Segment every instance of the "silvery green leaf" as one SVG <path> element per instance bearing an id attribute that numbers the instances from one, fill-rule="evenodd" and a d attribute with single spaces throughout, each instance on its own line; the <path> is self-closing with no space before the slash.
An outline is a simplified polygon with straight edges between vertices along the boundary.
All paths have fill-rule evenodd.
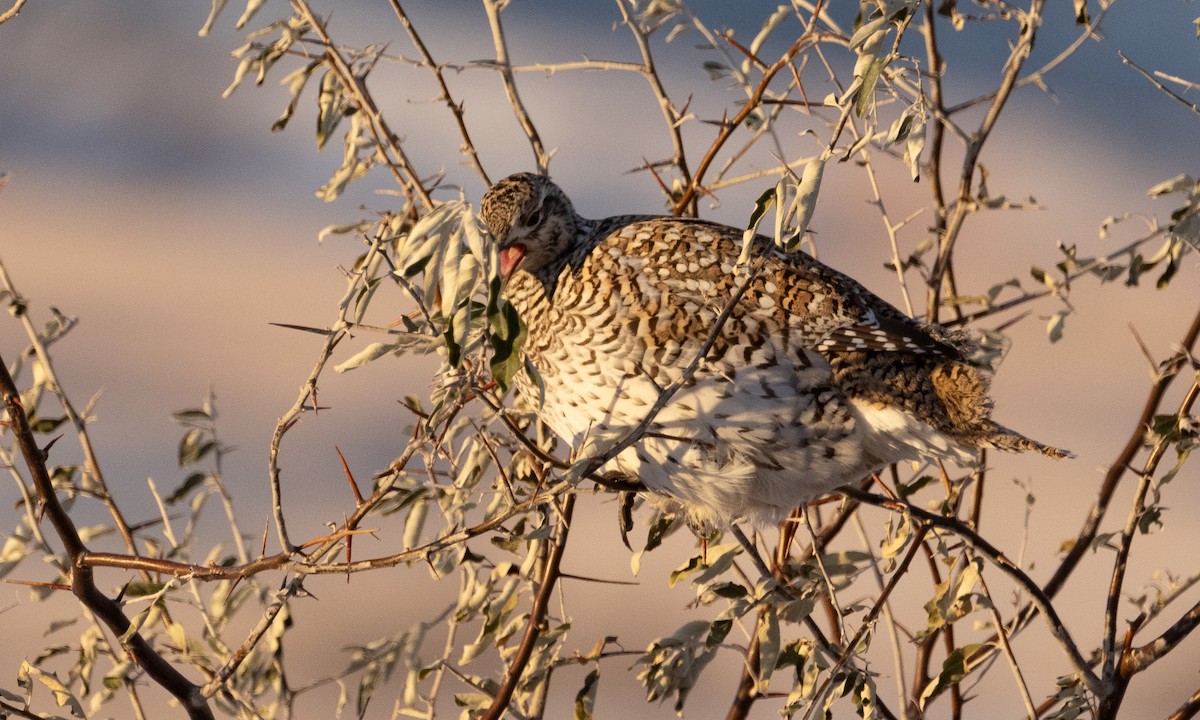
<path id="1" fill-rule="evenodd" d="M 394 352 L 401 348 L 401 343 L 372 343 L 342 363 L 334 367 L 335 372 L 343 373 L 367 364 L 389 353 Z"/>
<path id="2" fill-rule="evenodd" d="M 745 264 L 748 260 L 753 244 L 753 239 L 757 233 L 757 227 L 762 218 L 770 207 L 781 199 L 783 191 L 783 184 L 782 180 L 775 186 L 765 191 L 756 199 L 755 206 L 748 223 L 747 229 L 743 232 L 741 253 L 738 260 L 739 265 Z"/>
<path id="3" fill-rule="evenodd" d="M 340 80 L 334 71 L 327 69 L 321 78 L 319 93 L 317 98 L 318 112 L 316 132 L 318 150 L 323 149 L 329 137 L 341 121 L 344 115 L 345 103 L 342 97 L 342 86 Z M 244 73 L 239 65 L 238 71 L 239 75 Z"/>
<path id="4" fill-rule="evenodd" d="M 433 230 L 441 228 L 442 224 L 447 222 L 449 218 L 459 213 L 462 209 L 457 201 L 453 201 L 440 204 L 430 212 L 421 217 L 412 227 L 404 241 L 399 245 L 398 252 L 402 262 L 408 262 L 407 258 L 413 251 L 421 239 L 429 235 Z"/>
<path id="5" fill-rule="evenodd" d="M 1030 272 L 1032 277 L 1042 283 L 1053 293 L 1058 293 L 1060 286 L 1058 282 L 1045 271 L 1037 266 L 1032 266 Z"/>
<path id="6" fill-rule="evenodd" d="M 455 228 L 446 245 L 446 250 L 441 263 L 441 311 L 444 316 L 449 317 L 454 314 L 456 306 L 460 304 L 460 292 L 464 284 L 462 275 L 464 254 L 461 224 Z"/>
<path id="7" fill-rule="evenodd" d="M 294 70 L 282 79 L 280 83 L 289 87 L 290 101 L 281 115 L 271 126 L 272 132 L 284 129 L 294 113 L 304 89 L 314 70 L 321 65 L 321 61 L 313 61 Z"/>
<path id="8" fill-rule="evenodd" d="M 463 227 L 465 239 L 471 254 L 482 262 L 488 258 L 490 250 L 494 249 L 494 243 L 489 243 L 485 240 L 484 235 L 486 228 L 470 205 L 463 204 L 460 221 Z"/>
<path id="9" fill-rule="evenodd" d="M 920 168 L 920 158 L 925 144 L 925 124 L 926 116 L 923 103 L 919 100 L 910 106 L 893 123 L 888 134 L 888 143 L 895 143 L 903 140 L 905 144 L 903 160 L 910 171 L 910 175 L 914 181 L 919 178 Z"/>
<path id="10" fill-rule="evenodd" d="M 367 224 L 363 222 L 357 222 L 346 224 L 332 224 L 325 227 L 318 233 L 318 243 L 322 242 L 331 235 L 340 235 L 349 234 L 357 232 L 363 232 L 367 229 Z"/>
<path id="11" fill-rule="evenodd" d="M 247 23 L 251 20 L 260 8 L 265 4 L 266 0 L 248 0 L 242 15 L 238 19 L 235 24 L 235 28 L 239 30 L 243 29 Z"/>
<path id="12" fill-rule="evenodd" d="M 759 642 L 759 662 L 756 675 L 759 692 L 765 692 L 780 655 L 780 631 L 776 608 L 768 605 L 767 611 L 758 625 L 757 634 Z"/>
<path id="13" fill-rule="evenodd" d="M 405 517 L 404 528 L 402 540 L 403 548 L 407 550 L 415 547 L 419 544 L 427 513 L 429 503 L 426 499 L 422 498 L 415 502 Z"/>
<path id="14" fill-rule="evenodd" d="M 1147 194 L 1152 197 L 1156 197 L 1161 195 L 1179 192 L 1187 192 L 1191 190 L 1195 187 L 1196 183 L 1188 174 L 1181 174 L 1173 178 L 1161 182 L 1148 189 Z"/>
<path id="15" fill-rule="evenodd" d="M 573 720 L 592 720 L 599 679 L 599 672 L 598 668 L 589 672 L 584 681 L 583 685 L 575 696 Z"/>
<path id="16" fill-rule="evenodd" d="M 967 658 L 984 644 L 972 644 L 959 648 L 955 648 L 946 658 L 943 662 L 943 668 L 937 677 L 929 681 L 918 699 L 918 706 L 923 709 L 934 699 L 945 690 L 961 680 L 968 670 Z"/>
<path id="17" fill-rule="evenodd" d="M 872 45 L 879 46 L 883 36 L 886 32 L 886 26 L 890 19 L 885 16 L 879 16 L 861 25 L 853 34 L 848 45 L 849 49 L 859 51 L 860 58 L 863 53 L 862 48 L 866 48 Z M 873 52 L 869 54 L 874 56 Z"/>
<path id="18" fill-rule="evenodd" d="M 798 248 L 804 237 L 816 208 L 816 205 L 825 164 L 824 158 L 813 158 L 805 166 L 797 192 L 796 203 L 798 209 L 796 217 L 796 227 L 791 240 L 785 250 L 793 251 Z"/>
<path id="19" fill-rule="evenodd" d="M 227 4 L 227 0 L 210 0 L 210 11 L 202 27 L 198 32 L 199 37 L 205 37 L 210 33 L 215 22 L 218 16 Z"/>
<path id="20" fill-rule="evenodd" d="M 234 77 L 231 83 L 222 93 L 222 98 L 228 98 L 240 84 L 255 62 L 255 57 L 248 55 L 242 55 L 234 74 Z M 248 44 L 243 46 L 232 54 L 236 57 L 250 50 L 251 46 Z"/>

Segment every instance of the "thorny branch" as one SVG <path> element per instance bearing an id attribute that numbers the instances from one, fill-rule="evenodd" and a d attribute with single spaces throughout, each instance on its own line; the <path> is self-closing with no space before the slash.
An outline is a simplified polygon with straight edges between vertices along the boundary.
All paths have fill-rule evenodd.
<path id="1" fill-rule="evenodd" d="M 100 618 L 121 644 L 133 662 L 142 667 L 151 678 L 175 697 L 188 712 L 189 717 L 198 720 L 211 720 L 213 715 L 199 689 L 161 656 L 131 625 L 120 604 L 107 596 L 96 587 L 91 568 L 82 563 L 89 553 L 72 519 L 59 501 L 45 462 L 46 454 L 37 444 L 20 399 L 20 393 L 2 357 L 0 357 L 0 388 L 10 427 L 18 443 L 38 494 L 38 500 L 63 544 L 72 565 L 70 576 L 72 592 L 83 606 Z"/>
<path id="2" fill-rule="evenodd" d="M 1028 593 L 1033 603 L 1045 617 L 1051 633 L 1057 640 L 1079 675 L 1090 690 L 1099 697 L 1107 696 L 1111 686 L 1097 676 L 1079 650 L 1054 607 L 1050 599 L 1032 579 L 999 550 L 957 519 L 936 514 L 902 501 L 882 497 L 850 487 L 838 490 L 862 503 L 904 513 L 923 521 L 923 525 L 944 529 L 955 534 L 1012 579 Z"/>
<path id="3" fill-rule="evenodd" d="M 680 380 L 661 390 L 657 402 L 639 426 L 630 429 L 615 444 L 593 449 L 597 454 L 578 459 L 565 475 L 571 480 L 555 482 L 546 488 L 540 487 L 522 502 L 512 502 L 516 495 L 507 494 L 511 506 L 470 527 L 457 526 L 431 541 L 387 556 L 332 563 L 331 554 L 348 542 L 367 513 L 378 507 L 392 487 L 391 481 L 403 474 L 409 461 L 430 445 L 429 457 L 449 457 L 449 452 L 442 444 L 444 433 L 432 438 L 416 432 L 404 452 L 380 479 L 371 498 L 355 498 L 355 510 L 332 535 L 301 546 L 292 545 L 284 523 L 278 459 L 282 438 L 303 413 L 316 408 L 317 380 L 340 340 L 347 336 L 348 327 L 345 304 L 334 328 L 322 334 L 326 337 L 315 368 L 301 389 L 298 400 L 278 423 L 271 445 L 270 470 L 274 513 L 282 552 L 247 561 L 244 552 L 239 552 L 239 564 L 229 566 L 183 563 L 163 558 L 140 556 L 124 520 L 114 513 L 117 525 L 126 537 L 129 554 L 89 553 L 75 532 L 75 542 L 69 539 L 74 528 L 69 518 L 64 519 L 69 529 L 64 536 L 59 525 L 65 515 L 60 504 L 58 522 L 53 508 L 47 507 L 50 520 L 62 537 L 72 561 L 72 589 L 85 602 L 104 603 L 77 587 L 86 579 L 89 584 L 93 567 L 113 567 L 198 580 L 237 580 L 268 571 L 284 572 L 289 576 L 244 642 L 209 679 L 203 690 L 169 675 L 173 668 L 158 658 L 166 667 L 161 678 L 148 668 L 149 675 L 169 690 L 189 693 L 190 702 L 202 704 L 221 690 L 260 641 L 288 600 L 300 592 L 304 579 L 311 574 L 356 572 L 391 566 L 428 557 L 433 553 L 500 528 L 508 519 L 556 504 L 561 496 L 567 495 L 559 511 L 561 519 L 556 537 L 547 541 L 550 547 L 534 597 L 526 630 L 507 670 L 501 690 L 494 694 L 488 717 L 501 717 L 508 709 L 543 625 L 551 592 L 562 574 L 558 564 L 567 540 L 575 497 L 572 491 L 580 479 L 593 479 L 601 485 L 605 481 L 592 477 L 606 462 L 637 441 L 675 391 L 697 372 L 721 331 L 721 327 L 755 277 L 754 269 L 717 318 L 714 328 Z M 1136 648 L 1131 641 L 1122 646 L 1115 639 L 1115 599 L 1122 584 L 1124 559 L 1119 560 L 1109 597 L 1110 612 L 1106 615 L 1106 664 L 1100 679 L 1089 669 L 1050 603 L 1095 537 L 1117 484 L 1140 448 L 1146 423 L 1152 418 L 1166 390 L 1179 371 L 1187 354 L 1186 349 L 1194 346 L 1200 325 L 1198 314 L 1177 362 L 1169 365 L 1156 382 L 1141 420 L 1121 457 L 1107 475 L 1098 500 L 1075 545 L 1044 588 L 1039 589 L 1025 573 L 979 536 L 977 531 L 955 518 L 937 515 L 914 506 L 860 491 L 847 491 L 848 500 L 808 548 L 800 551 L 801 555 L 821 551 L 825 543 L 839 533 L 846 519 L 854 513 L 860 502 L 905 512 L 917 520 L 911 548 L 875 601 L 856 634 L 848 643 L 838 636 L 834 641 L 843 647 L 835 667 L 827 674 L 824 687 L 828 687 L 836 670 L 846 662 L 865 632 L 874 624 L 881 612 L 887 612 L 886 601 L 907 570 L 925 535 L 937 527 L 955 533 L 1017 582 L 1034 599 L 1010 626 L 1016 631 L 1035 614 L 1042 612 L 1077 670 L 1094 693 L 1103 697 L 1115 679 L 1119 692 L 1107 694 L 1119 706 L 1119 693 L 1130 676 L 1141 671 L 1171 650 L 1200 623 L 1200 602 L 1155 639 Z M 944 102 L 941 78 L 945 68 L 934 28 L 934 3 L 925 3 L 927 55 L 930 69 L 928 101 L 935 118 L 929 167 L 934 204 L 937 210 L 938 256 L 930 282 L 929 317 L 936 319 L 941 292 L 953 292 L 953 249 L 964 219 L 973 210 L 970 196 L 979 154 L 1012 90 L 1041 81 L 1041 77 L 1091 35 L 1099 19 L 1067 50 L 1036 72 L 1020 77 L 1021 67 L 1033 45 L 1043 2 L 1034 0 L 1024 17 L 1020 38 L 1013 50 L 999 91 L 949 108 Z M 814 41 L 812 25 L 775 64 L 768 66 L 728 35 L 723 37 L 763 71 L 759 84 L 745 83 L 748 100 L 733 120 L 723 120 L 719 131 L 695 174 L 689 176 L 681 127 L 681 112 L 671 103 L 654 64 L 647 33 L 637 25 L 625 0 L 616 3 L 638 46 L 642 63 L 584 61 L 551 65 L 514 66 L 509 62 L 508 49 L 498 16 L 504 1 L 483 0 L 496 46 L 496 62 L 470 66 L 489 67 L 500 72 L 513 109 L 528 136 L 540 171 L 545 172 L 550 158 L 516 92 L 514 72 L 535 69 L 549 71 L 577 68 L 593 68 L 640 72 L 650 83 L 668 128 L 674 150 L 673 164 L 677 167 L 685 184 L 684 193 L 675 205 L 675 213 L 694 213 L 699 193 L 747 179 L 785 172 L 794 164 L 781 157 L 779 168 L 757 171 L 729 180 L 723 180 L 724 168 L 715 183 L 704 184 L 703 179 L 730 136 L 751 113 L 760 111 L 767 103 L 765 96 L 772 77 L 785 67 L 791 67 L 796 82 L 788 90 L 799 89 L 800 76 L 791 63 L 807 41 Z M 355 73 L 352 67 L 354 54 L 333 43 L 305 0 L 291 0 L 298 13 L 312 26 L 325 48 L 326 58 L 361 112 L 367 114 L 380 161 L 388 166 L 397 182 L 409 196 L 411 215 L 417 216 L 416 204 L 429 209 L 433 204 L 424 185 L 404 154 L 400 141 L 385 124 L 365 85 L 366 73 Z M 429 69 L 442 92 L 438 99 L 449 107 L 464 143 L 463 151 L 485 182 L 489 182 L 468 131 L 462 103 L 453 100 L 443 74 L 444 69 L 463 69 L 459 66 L 437 64 L 404 12 L 398 0 L 388 1 L 422 58 L 416 65 Z M 940 171 L 944 133 L 947 128 L 967 140 L 967 154 L 961 170 L 958 198 L 948 206 L 944 198 Z M 978 130 L 969 137 L 951 122 L 951 116 L 967 107 L 992 102 Z M 744 673 L 728 717 L 744 717 L 757 696 L 752 675 Z M 1050 294 L 1052 290 L 1025 294 L 958 320 L 965 323 Z M 1137 510 L 1161 452 L 1152 455 L 1141 475 L 1142 486 L 1133 510 Z M 510 421 L 508 427 L 539 460 L 551 460 L 525 437 Z M 1175 717 L 1191 717 L 1200 707 L 1200 692 L 1178 710 Z M 900 257 L 895 245 L 895 231 L 909 219 L 893 225 L 884 212 L 895 261 Z M 756 633 L 746 654 L 747 667 L 757 666 L 758 638 Z M 837 649 L 825 639 L 815 621 L 808 620 L 809 628 L 827 651 Z M 998 613 L 993 616 L 1001 644 L 1008 641 Z M 16 13 L 25 0 L 16 0 L 12 9 L 0 16 L 0 24 Z M 494 395 L 482 390 L 476 394 L 497 410 Z M 791 535 L 781 542 L 779 550 L 785 560 L 790 550 Z M 11 377 L 3 388 L 6 403 L 19 396 L 9 390 Z M 956 648 L 948 627 L 944 636 L 948 652 Z M 735 160 L 765 132 L 761 128 L 737 155 Z M 1022 682 L 1022 694 L 1028 709 L 1032 702 Z M 1131 535 L 1125 533 L 1124 550 L 1129 555 Z M 98 613 L 113 629 L 114 616 Z M 773 106 L 775 112 L 781 111 L 790 101 L 781 101 Z M 127 645 L 146 641 L 133 633 Z M 488 450 L 497 465 L 501 460 L 490 444 Z M 822 10 L 820 1 L 812 11 L 813 21 Z M 382 252 L 377 238 L 369 253 Z M 47 488 L 35 477 L 39 494 Z M 1071 278 L 1088 272 L 1090 268 L 1080 268 Z M 844 113 L 838 126 L 838 133 L 849 115 Z M 1130 251 L 1146 237 L 1118 252 Z M 454 646 L 452 633 L 444 655 Z M 809 3 L 795 3 L 797 15 L 801 6 L 808 8 Z M 1185 405 L 1195 398 L 1195 384 Z M 876 188 L 876 197 L 882 209 L 882 200 Z M 461 409 L 461 405 L 451 410 L 451 416 Z M 877 709 L 887 715 L 886 705 Z M 977 490 L 976 503 L 982 502 Z M 23 452 L 28 444 L 21 440 Z M 95 466 L 88 448 L 89 461 Z M 445 664 L 440 667 L 456 672 Z M 961 708 L 954 706 L 956 717 Z M 10 418 L 15 411 L 9 406 Z"/>
<path id="4" fill-rule="evenodd" d="M 507 45 L 501 22 L 500 14 L 503 3 L 498 0 L 482 0 L 488 19 L 492 34 L 496 56 L 495 62 L 501 76 L 509 103 L 529 141 L 536 162 L 538 173 L 547 175 L 550 158 L 517 90 L 515 79 L 509 60 Z"/>
<path id="5" fill-rule="evenodd" d="M 432 210 L 435 204 L 399 141 L 398 137 L 392 131 L 365 86 L 365 79 L 355 72 L 329 36 L 322 21 L 314 13 L 306 0 L 289 0 L 296 11 L 313 29 L 325 47 L 328 60 L 346 89 L 354 99 L 359 108 L 370 120 L 369 126 L 381 161 L 390 171 L 398 184 L 410 197 L 419 200 L 426 210 Z"/>
<path id="6" fill-rule="evenodd" d="M 1009 56 L 1001 83 L 981 122 L 967 142 L 960 171 L 958 192 L 948 219 L 943 224 L 941 211 L 935 226 L 938 253 L 928 281 L 927 320 L 937 322 L 944 281 L 951 267 L 951 259 L 964 222 L 974 208 L 971 192 L 980 154 L 1017 82 L 1021 71 L 1032 50 L 1041 21 L 1045 0 L 1031 0 L 1029 9 L 1021 14 L 1021 33 Z M 927 36 L 932 45 L 934 36 L 931 31 Z M 935 193 L 940 190 L 940 185 L 936 185 Z"/>

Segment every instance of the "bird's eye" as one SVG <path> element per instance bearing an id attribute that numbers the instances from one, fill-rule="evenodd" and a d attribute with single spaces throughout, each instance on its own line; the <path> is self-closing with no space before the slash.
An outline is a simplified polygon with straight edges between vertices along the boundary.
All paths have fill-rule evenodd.
<path id="1" fill-rule="evenodd" d="M 525 223 L 527 227 L 534 227 L 540 225 L 542 221 L 542 212 L 540 207 L 534 210 L 531 214 L 527 216 Z"/>

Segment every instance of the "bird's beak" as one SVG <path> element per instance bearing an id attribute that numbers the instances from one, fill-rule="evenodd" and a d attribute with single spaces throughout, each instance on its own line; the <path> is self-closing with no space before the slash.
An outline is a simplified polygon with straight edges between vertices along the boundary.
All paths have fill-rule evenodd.
<path id="1" fill-rule="evenodd" d="M 507 280 L 513 273 L 524 258 L 526 254 L 526 249 L 524 245 L 519 243 L 514 243 L 500 249 L 498 254 L 500 265 L 500 275 L 502 279 Z"/>

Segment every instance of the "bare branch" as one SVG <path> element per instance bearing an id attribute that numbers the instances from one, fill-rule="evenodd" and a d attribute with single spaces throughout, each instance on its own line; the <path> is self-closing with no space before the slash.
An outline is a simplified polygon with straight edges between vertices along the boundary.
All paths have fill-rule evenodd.
<path id="1" fill-rule="evenodd" d="M 8 371 L 6 363 L 0 357 L 0 389 L 10 425 L 38 493 L 38 499 L 72 561 L 71 590 L 83 606 L 100 618 L 118 640 L 132 661 L 142 667 L 150 678 L 176 698 L 187 711 L 190 718 L 198 720 L 211 720 L 213 715 L 199 689 L 162 657 L 139 632 L 133 630 L 130 621 L 118 603 L 105 595 L 95 586 L 92 569 L 78 562 L 89 553 L 69 515 L 59 501 L 45 462 L 45 453 L 38 447 L 20 398 L 20 393 Z"/>
<path id="2" fill-rule="evenodd" d="M 496 66 L 501 75 L 509 102 L 530 143 L 539 174 L 547 174 L 550 158 L 516 88 L 515 78 L 509 60 L 507 46 L 500 18 L 500 10 L 502 3 L 497 0 L 482 0 L 492 34 L 496 55 Z"/>
<path id="3" fill-rule="evenodd" d="M 626 0 L 616 0 L 622 16 L 624 24 L 628 27 L 636 42 L 643 60 L 642 73 L 650 85 L 659 104 L 674 150 L 672 161 L 679 171 L 681 182 L 686 186 L 691 182 L 681 130 L 682 118 L 667 94 L 656 69 L 646 34 L 631 13 Z M 695 200 L 686 211 L 692 215 L 696 215 Z"/>
<path id="4" fill-rule="evenodd" d="M 967 144 L 960 172 L 958 193 L 950 217 L 938 235 L 938 255 L 928 281 L 927 320 L 937 322 L 943 284 L 950 269 L 953 250 L 966 218 L 974 209 L 971 192 L 980 154 L 1016 84 L 1022 68 L 1032 51 L 1046 0 L 1031 0 L 1028 11 L 1022 14 L 1020 35 L 1009 56 L 1001 83 L 983 119 Z"/>
<path id="5" fill-rule="evenodd" d="M 1099 697 L 1105 697 L 1111 689 L 1110 684 L 1097 676 L 1079 650 L 1052 604 L 1051 600 L 1028 575 L 991 544 L 957 519 L 936 514 L 907 503 L 882 497 L 850 487 L 843 487 L 838 491 L 864 503 L 895 511 L 904 512 L 923 521 L 927 525 L 947 530 L 958 536 L 1012 579 L 1026 591 L 1045 618 L 1052 634 L 1060 644 L 1075 670 L 1092 693 Z"/>
<path id="6" fill-rule="evenodd" d="M 756 111 L 771 81 L 778 72 L 788 65 L 800 50 L 811 41 L 811 35 L 806 32 L 797 39 L 779 59 L 764 71 L 762 77 L 748 100 L 733 118 L 722 122 L 716 138 L 712 142 L 691 180 L 674 206 L 674 214 L 681 215 L 687 210 L 699 190 L 704 176 L 718 153 L 736 129 L 752 112 Z"/>
<path id="7" fill-rule="evenodd" d="M 1118 544 L 1105 606 L 1105 628 L 1102 646 L 1104 679 L 1113 685 L 1115 691 L 1103 699 L 1099 714 L 1101 718 L 1116 717 L 1126 687 L 1138 662 L 1127 662 L 1134 627 L 1129 630 L 1129 637 L 1123 648 L 1118 648 L 1117 631 L 1117 614 L 1133 539 L 1140 527 L 1146 510 L 1145 499 L 1151 488 L 1158 465 L 1170 442 L 1164 437 L 1155 443 L 1140 475 L 1138 486 Z M 1200 617 L 1188 620 L 1186 616 L 1182 624 L 1177 624 L 1171 628 L 1170 642 L 1164 642 L 1160 649 L 1162 654 L 1166 653 L 1200 622 Z M 1200 376 L 1186 393 L 1175 416 L 1181 420 L 1187 417 L 1200 392 Z M 1147 665 L 1155 659 L 1150 653 L 1146 653 Z"/>
<path id="8" fill-rule="evenodd" d="M 7 10 L 0 14 L 0 25 L 16 17 L 19 13 L 27 0 L 14 0 L 12 6 Z"/>
<path id="9" fill-rule="evenodd" d="M 344 86 L 350 93 L 358 107 L 370 120 L 369 126 L 381 161 L 389 170 L 397 182 L 409 197 L 418 199 L 427 210 L 432 210 L 435 205 L 410 160 L 379 110 L 365 84 L 365 80 L 354 71 L 330 38 L 323 23 L 310 8 L 307 0 L 289 0 L 297 12 L 314 29 L 324 46 L 327 58 Z"/>
<path id="10" fill-rule="evenodd" d="M 40 364 L 49 390 L 57 396 L 65 414 L 75 430 L 85 461 L 85 467 L 95 486 L 90 488 L 103 502 L 124 542 L 128 552 L 137 554 L 137 547 L 131 529 L 110 491 L 100 467 L 85 419 L 78 413 L 59 380 L 51 357 L 27 310 L 19 313 L 19 319 Z M 0 260 L 0 286 L 15 298 L 21 297 L 10 277 L 4 264 Z"/>
<path id="11" fill-rule="evenodd" d="M 1156 88 L 1182 104 L 1196 114 L 1200 115 L 1200 105 L 1190 102 L 1163 84 L 1155 77 L 1128 58 L 1122 51 L 1118 50 L 1118 54 L 1122 60 L 1123 63 L 1131 67 L 1153 84 Z"/>
<path id="12" fill-rule="evenodd" d="M 560 576 L 561 559 L 567 543 L 576 495 L 569 493 L 563 504 L 562 517 L 558 534 L 549 552 L 544 573 L 533 602 L 526 625 L 525 632 L 509 666 L 503 683 L 495 695 L 492 704 L 483 716 L 483 720 L 499 720 L 508 710 L 509 703 L 523 672 L 531 657 L 544 622 L 553 590 Z"/>
<path id="13" fill-rule="evenodd" d="M 462 104 L 454 101 L 444 77 L 443 67 L 435 62 L 423 41 L 400 4 L 399 0 L 389 0 L 390 5 L 422 58 L 422 62 L 433 74 L 441 93 L 439 99 L 445 103 L 453 116 L 463 141 L 462 151 L 467 155 L 472 165 L 477 171 L 486 185 L 490 186 L 492 182 L 483 167 L 465 122 Z"/>

